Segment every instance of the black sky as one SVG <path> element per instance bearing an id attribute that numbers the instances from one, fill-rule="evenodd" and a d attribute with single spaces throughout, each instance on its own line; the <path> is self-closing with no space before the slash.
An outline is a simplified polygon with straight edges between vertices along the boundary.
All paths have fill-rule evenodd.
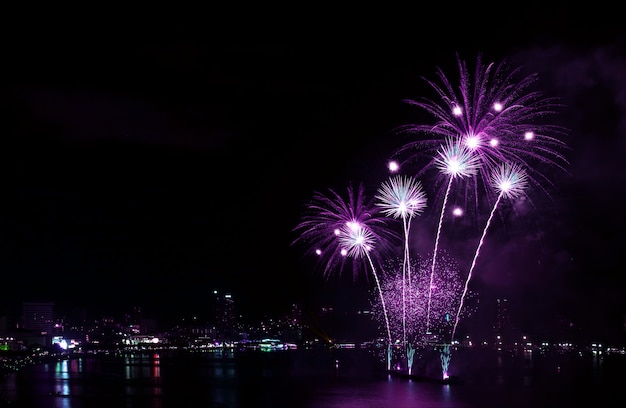
<path id="1" fill-rule="evenodd" d="M 555 175 L 558 188 L 539 210 L 509 229 L 510 241 L 498 241 L 475 278 L 486 292 L 513 296 L 528 322 L 543 314 L 576 314 L 601 326 L 613 324 L 625 310 L 621 200 L 625 180 L 620 168 L 624 150 L 626 72 L 624 33 L 618 18 L 608 9 L 545 8 L 531 4 L 515 13 L 486 18 L 486 11 L 466 8 L 454 11 L 429 9 L 413 20 L 406 10 L 369 11 L 365 17 L 292 13 L 290 18 L 238 18 L 235 14 L 175 19 L 73 20 L 39 19 L 25 22 L 4 48 L 2 182 L 0 225 L 0 266 L 5 290 L 0 305 L 47 299 L 59 303 L 118 309 L 137 304 L 157 314 L 167 309 L 185 311 L 205 305 L 207 293 L 216 288 L 236 293 L 244 313 L 257 314 L 277 310 L 293 301 L 311 301 L 318 293 L 339 301 L 357 289 L 322 281 L 290 244 L 303 205 L 313 192 L 332 188 L 342 192 L 351 180 L 374 185 L 384 178 L 385 159 L 406 140 L 392 132 L 397 126 L 419 119 L 418 113 L 401 101 L 426 91 L 420 76 L 433 78 L 439 66 L 454 78 L 456 53 L 470 62 L 481 52 L 487 61 L 506 59 L 540 73 L 542 90 L 564 99 L 566 108 L 558 120 L 569 129 L 571 175 Z"/>

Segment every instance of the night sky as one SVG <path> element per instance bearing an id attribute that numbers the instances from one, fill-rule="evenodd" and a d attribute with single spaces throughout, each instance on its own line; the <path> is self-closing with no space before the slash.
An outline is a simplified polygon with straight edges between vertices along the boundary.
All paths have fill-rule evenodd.
<path id="1" fill-rule="evenodd" d="M 327 281 L 303 257 L 304 249 L 290 245 L 304 205 L 314 192 L 331 188 L 343 193 L 350 181 L 374 188 L 387 177 L 386 159 L 410 139 L 393 131 L 400 125 L 422 121 L 423 113 L 402 101 L 428 92 L 421 77 L 434 78 L 438 66 L 455 79 L 457 53 L 471 64 L 479 52 L 487 62 L 505 60 L 539 74 L 541 91 L 563 99 L 565 107 L 554 121 L 570 130 L 564 140 L 568 144 L 569 174 L 555 173 L 550 198 L 536 196 L 537 207 L 486 242 L 474 276 L 476 288 L 487 296 L 507 296 L 525 326 L 546 316 L 568 316 L 601 329 L 618 324 L 626 310 L 622 198 L 626 181 L 622 169 L 626 127 L 626 59 L 623 27 L 610 9 L 545 9 L 532 5 L 498 19 L 479 10 L 435 10 L 421 11 L 367 11 L 367 19 L 348 13 L 324 19 L 325 13 L 294 14 L 289 18 L 210 14 L 205 21 L 190 10 L 190 17 L 93 21 L 24 19 L 21 39 L 15 32 L 3 50 L 2 102 L 3 122 L 1 158 L 0 267 L 4 291 L 0 303 L 6 310 L 24 301 L 52 300 L 64 308 L 82 305 L 93 310 L 122 310 L 140 304 L 148 314 L 174 316 L 203 308 L 213 288 L 234 293 L 243 314 L 254 316 L 284 310 L 292 302 L 358 304 L 368 284 L 338 277 Z M 415 247 L 432 245 L 432 231 L 416 233 Z"/>

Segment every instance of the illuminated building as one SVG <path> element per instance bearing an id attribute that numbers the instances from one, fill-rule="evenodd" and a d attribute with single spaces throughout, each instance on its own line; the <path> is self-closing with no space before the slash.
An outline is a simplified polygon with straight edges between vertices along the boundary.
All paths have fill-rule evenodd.
<path id="1" fill-rule="evenodd" d="M 22 306 L 22 328 L 33 332 L 39 335 L 48 335 L 52 334 L 54 323 L 54 302 L 48 302 L 37 303 L 31 302 L 25 302 Z"/>
<path id="2" fill-rule="evenodd" d="M 213 317 L 212 322 L 214 326 L 217 339 L 222 341 L 233 340 L 237 338 L 238 334 L 238 325 L 235 302 L 231 294 L 229 293 L 222 293 L 215 289 L 212 293 L 212 307 Z"/>

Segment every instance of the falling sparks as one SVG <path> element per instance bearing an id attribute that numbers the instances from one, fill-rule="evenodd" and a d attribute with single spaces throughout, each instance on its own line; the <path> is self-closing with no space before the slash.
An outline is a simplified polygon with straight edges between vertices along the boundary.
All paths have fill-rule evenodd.
<path id="1" fill-rule="evenodd" d="M 411 268 L 413 277 L 407 291 L 406 302 L 411 304 L 411 313 L 407 314 L 405 323 L 403 320 L 403 308 L 402 289 L 403 281 L 398 273 L 402 266 L 399 260 L 388 262 L 384 268 L 385 272 L 382 287 L 382 291 L 386 301 L 387 312 L 392 330 L 392 338 L 399 340 L 405 325 L 408 341 L 415 345 L 423 342 L 426 325 L 428 294 L 432 287 L 431 310 L 432 326 L 430 331 L 441 339 L 447 336 L 452 327 L 452 317 L 457 311 L 463 286 L 459 265 L 449 254 L 443 252 L 439 255 L 437 270 L 431 284 L 430 267 L 430 261 L 422 258 L 412 261 Z M 383 320 L 385 315 L 377 299 L 372 301 L 372 310 L 376 319 Z M 469 308 L 462 311 L 468 315 L 473 311 Z M 467 297 L 471 297 L 471 292 Z"/>

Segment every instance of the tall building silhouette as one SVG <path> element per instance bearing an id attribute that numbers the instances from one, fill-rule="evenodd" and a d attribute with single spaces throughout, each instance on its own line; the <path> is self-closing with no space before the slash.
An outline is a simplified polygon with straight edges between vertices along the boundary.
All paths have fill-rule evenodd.
<path id="1" fill-rule="evenodd" d="M 237 338 L 238 332 L 238 322 L 235 301 L 230 293 L 223 293 L 215 289 L 212 294 L 212 298 L 213 324 L 215 328 L 217 338 L 221 340 L 233 340 Z"/>
<path id="2" fill-rule="evenodd" d="M 496 319 L 494 327 L 494 331 L 498 334 L 503 334 L 507 331 L 511 329 L 510 324 L 510 318 L 508 306 L 508 300 L 505 298 L 497 298 L 496 301 L 497 302 Z"/>
<path id="3" fill-rule="evenodd" d="M 33 332 L 39 335 L 47 336 L 52 335 L 54 327 L 54 302 L 24 302 L 22 305 L 22 328 Z"/>

